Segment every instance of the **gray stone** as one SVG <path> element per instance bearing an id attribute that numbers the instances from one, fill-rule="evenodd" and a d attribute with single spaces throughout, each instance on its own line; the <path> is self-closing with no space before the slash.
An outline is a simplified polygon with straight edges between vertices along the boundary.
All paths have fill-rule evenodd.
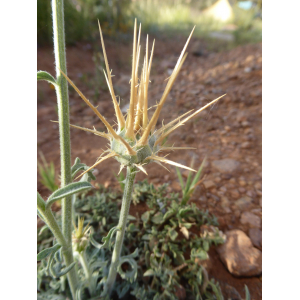
<path id="1" fill-rule="evenodd" d="M 238 170 L 239 170 L 240 166 L 240 163 L 237 161 L 233 159 L 225 158 L 227 159 L 216 160 L 212 162 L 212 166 L 220 172 L 223 173 L 233 173 Z"/>
<path id="2" fill-rule="evenodd" d="M 203 187 L 204 185 L 205 189 L 210 189 L 216 186 L 214 182 L 211 180 L 207 180 L 203 182 Z"/>
<path id="3" fill-rule="evenodd" d="M 244 141 L 241 145 L 242 150 L 243 149 L 247 149 L 251 148 L 251 143 L 247 141 L 245 143 Z"/>
<path id="4" fill-rule="evenodd" d="M 242 224 L 247 224 L 251 226 L 249 227 L 256 228 L 260 228 L 261 226 L 261 218 L 258 216 L 250 212 L 243 212 L 240 220 Z"/>
<path id="5" fill-rule="evenodd" d="M 260 249 L 262 249 L 262 231 L 260 229 L 256 228 L 252 228 L 250 229 L 249 230 L 249 236 L 254 246 Z"/>
<path id="6" fill-rule="evenodd" d="M 224 285 L 222 284 L 221 283 L 222 294 L 223 292 L 223 297 L 225 297 L 225 299 L 236 300 L 242 300 L 242 298 L 238 292 L 235 288 L 225 283 Z"/>
<path id="7" fill-rule="evenodd" d="M 250 239 L 243 231 L 239 230 L 231 230 L 226 233 L 226 242 L 222 245 L 217 248 L 220 258 L 230 273 L 236 276 L 257 276 L 261 274 L 262 270 L 262 255 L 261 251 L 253 247 L 252 243 Z"/>
<path id="8" fill-rule="evenodd" d="M 241 198 L 235 202 L 235 204 L 240 210 L 244 210 L 250 207 L 252 202 L 252 198 L 248 197 L 249 196 L 245 196 Z"/>

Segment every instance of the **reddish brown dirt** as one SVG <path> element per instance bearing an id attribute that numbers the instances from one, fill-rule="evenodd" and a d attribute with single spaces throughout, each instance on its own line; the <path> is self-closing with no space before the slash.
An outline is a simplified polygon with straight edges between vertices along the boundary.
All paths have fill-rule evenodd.
<path id="1" fill-rule="evenodd" d="M 242 46 L 226 52 L 205 52 L 205 44 L 195 40 L 188 47 L 189 54 L 162 111 L 159 121 L 165 123 L 191 109 L 197 109 L 224 93 L 228 94 L 213 107 L 201 113 L 185 125 L 177 129 L 168 139 L 168 143 L 177 146 L 188 146 L 197 148 L 193 150 L 179 150 L 171 153 L 168 159 L 188 165 L 195 154 L 195 165 L 199 166 L 206 155 L 207 161 L 204 172 L 206 176 L 205 181 L 212 181 L 212 186 L 202 185 L 196 189 L 192 199 L 201 209 L 207 209 L 217 216 L 222 230 L 241 229 L 248 235 L 249 226 L 240 223 L 240 216 L 243 211 L 234 205 L 235 201 L 246 195 L 253 199 L 251 206 L 246 209 L 261 217 L 262 144 L 261 140 L 262 96 L 261 44 Z M 88 98 L 97 105 L 100 112 L 111 122 L 115 120 L 112 102 L 108 91 L 103 82 L 103 75 L 95 77 L 96 69 L 92 54 L 100 52 L 99 46 L 80 44 L 67 49 L 68 75 Z M 38 82 L 38 150 L 43 152 L 48 162 L 53 161 L 58 172 L 60 164 L 59 157 L 59 140 L 58 125 L 49 120 L 57 120 L 55 92 L 47 82 Z M 160 99 L 166 83 L 164 80 L 169 76 L 168 72 L 175 64 L 185 42 L 184 38 L 175 38 L 171 40 L 158 39 L 156 43 L 149 90 L 149 105 L 154 105 Z M 111 41 L 107 41 L 106 46 L 109 62 L 114 75 L 113 80 L 116 94 L 121 96 L 121 108 L 129 102 L 129 89 L 131 50 L 131 44 Z M 77 156 L 88 165 L 92 165 L 106 146 L 106 139 L 75 129 L 71 129 L 72 163 Z M 261 278 L 234 278 L 220 262 L 217 252 L 212 248 L 210 255 L 213 265 L 211 276 L 234 287 L 244 297 L 244 283 L 248 286 L 253 300 L 259 300 L 262 296 L 261 287 L 262 283 Z M 73 89 L 70 89 L 70 123 L 103 131 L 105 127 L 80 98 Z M 180 192 L 180 187 L 174 169 L 170 167 L 170 172 L 154 164 L 147 167 L 149 181 L 157 185 L 168 181 L 172 190 Z M 118 172 L 118 163 L 111 158 L 98 166 L 97 182 L 113 188 L 119 186 L 113 174 Z M 55 75 L 53 49 L 49 48 L 38 48 L 38 70 L 45 70 Z M 240 162 L 241 168 L 230 175 L 222 174 L 212 167 L 212 161 L 224 158 L 231 158 Z M 50 194 L 38 181 L 38 191 L 45 197 Z M 131 214 L 144 211 L 145 207 L 131 206 Z M 147 175 L 139 173 L 136 180 L 143 180 Z M 98 88 L 100 97 L 96 100 L 95 93 Z M 202 56 L 197 56 L 199 46 L 202 52 Z M 152 108 L 149 113 L 154 113 Z"/>

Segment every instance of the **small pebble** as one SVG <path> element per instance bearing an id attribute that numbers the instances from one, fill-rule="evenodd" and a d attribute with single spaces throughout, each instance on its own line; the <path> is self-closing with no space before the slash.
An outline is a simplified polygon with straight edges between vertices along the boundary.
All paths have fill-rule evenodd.
<path id="1" fill-rule="evenodd" d="M 242 180 L 239 180 L 239 185 L 242 186 L 242 187 L 247 185 L 246 181 Z"/>
<path id="2" fill-rule="evenodd" d="M 236 182 L 235 178 L 231 178 L 229 181 L 230 183 L 235 184 Z"/>
<path id="3" fill-rule="evenodd" d="M 237 198 L 241 195 L 240 194 L 238 190 L 232 190 L 230 193 L 231 196 L 236 199 Z"/>
<path id="4" fill-rule="evenodd" d="M 214 182 L 211 180 L 207 180 L 203 182 L 203 187 L 204 185 L 205 189 L 209 189 L 215 187 L 216 186 Z"/>
<path id="5" fill-rule="evenodd" d="M 225 192 L 227 191 L 227 188 L 224 186 L 223 186 L 219 188 L 220 191 Z"/>
<path id="6" fill-rule="evenodd" d="M 213 180 L 217 183 L 221 182 L 222 179 L 219 177 L 217 177 Z"/>
<path id="7" fill-rule="evenodd" d="M 262 186 L 261 183 L 257 182 L 254 184 L 254 186 L 256 189 L 261 191 L 262 190 Z"/>
<path id="8" fill-rule="evenodd" d="M 247 190 L 243 187 L 239 187 L 238 190 L 241 194 L 245 193 L 246 191 Z"/>
<path id="9" fill-rule="evenodd" d="M 241 148 L 244 149 L 249 149 L 251 147 L 251 143 L 247 141 L 245 143 L 244 141 L 241 145 Z"/>

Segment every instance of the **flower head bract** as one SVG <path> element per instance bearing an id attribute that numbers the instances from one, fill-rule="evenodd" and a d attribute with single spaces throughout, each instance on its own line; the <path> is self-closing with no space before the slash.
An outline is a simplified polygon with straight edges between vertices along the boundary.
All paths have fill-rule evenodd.
<path id="1" fill-rule="evenodd" d="M 100 36 L 103 50 L 103 54 L 106 67 L 106 72 L 103 70 L 112 99 L 117 119 L 118 127 L 116 131 L 81 92 L 69 78 L 61 71 L 64 76 L 85 102 L 95 113 L 105 125 L 108 132 L 100 132 L 95 129 L 88 129 L 73 125 L 69 125 L 75 128 L 90 132 L 107 139 L 110 144 L 110 148 L 102 154 L 93 166 L 80 175 L 81 176 L 105 160 L 114 157 L 121 165 L 120 171 L 125 166 L 135 167 L 147 174 L 144 166 L 152 162 L 162 165 L 161 163 L 166 163 L 193 171 L 196 171 L 188 167 L 172 161 L 158 155 L 158 152 L 181 149 L 192 149 L 188 147 L 163 147 L 163 142 L 166 137 L 180 126 L 184 125 L 190 119 L 220 99 L 224 95 L 212 101 L 203 107 L 192 113 L 192 110 L 175 119 L 167 124 L 156 130 L 157 121 L 163 106 L 185 60 L 187 56 L 185 52 L 194 30 L 194 27 L 180 55 L 171 75 L 168 80 L 165 90 L 160 100 L 152 117 L 148 119 L 148 88 L 155 41 L 154 41 L 149 59 L 148 42 L 148 35 L 146 42 L 146 50 L 141 73 L 138 79 L 138 69 L 141 45 L 140 47 L 141 25 L 139 27 L 139 32 L 137 38 L 137 25 L 135 19 L 134 29 L 131 83 L 129 108 L 126 119 L 122 113 L 115 95 L 104 43 L 101 28 L 99 23 Z"/>

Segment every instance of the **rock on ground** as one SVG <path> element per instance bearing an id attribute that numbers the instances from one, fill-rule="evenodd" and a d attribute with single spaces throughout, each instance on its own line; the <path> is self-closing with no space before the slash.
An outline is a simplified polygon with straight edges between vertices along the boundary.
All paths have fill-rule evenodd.
<path id="1" fill-rule="evenodd" d="M 225 243 L 217 248 L 221 261 L 223 262 L 230 273 L 236 276 L 256 276 L 261 274 L 262 270 L 262 252 L 254 247 L 250 239 L 243 231 L 239 230 L 231 230 L 226 233 L 227 238 Z"/>
<path id="2" fill-rule="evenodd" d="M 261 226 L 261 218 L 258 216 L 250 212 L 243 212 L 241 216 L 240 222 L 243 224 L 246 224 L 253 228 L 260 228 Z"/>
<path id="3" fill-rule="evenodd" d="M 249 231 L 249 236 L 254 246 L 260 249 L 262 249 L 262 231 L 260 229 L 256 228 L 250 228 Z"/>
<path id="4" fill-rule="evenodd" d="M 250 207 L 252 202 L 252 198 L 248 197 L 249 196 L 245 196 L 241 198 L 235 202 L 235 204 L 240 210 L 244 210 Z"/>
<path id="5" fill-rule="evenodd" d="M 239 170 L 240 166 L 240 163 L 237 161 L 233 159 L 225 158 L 227 159 L 216 160 L 212 162 L 212 166 L 220 172 L 223 173 L 229 173 L 229 174 L 233 173 L 238 170 Z"/>

